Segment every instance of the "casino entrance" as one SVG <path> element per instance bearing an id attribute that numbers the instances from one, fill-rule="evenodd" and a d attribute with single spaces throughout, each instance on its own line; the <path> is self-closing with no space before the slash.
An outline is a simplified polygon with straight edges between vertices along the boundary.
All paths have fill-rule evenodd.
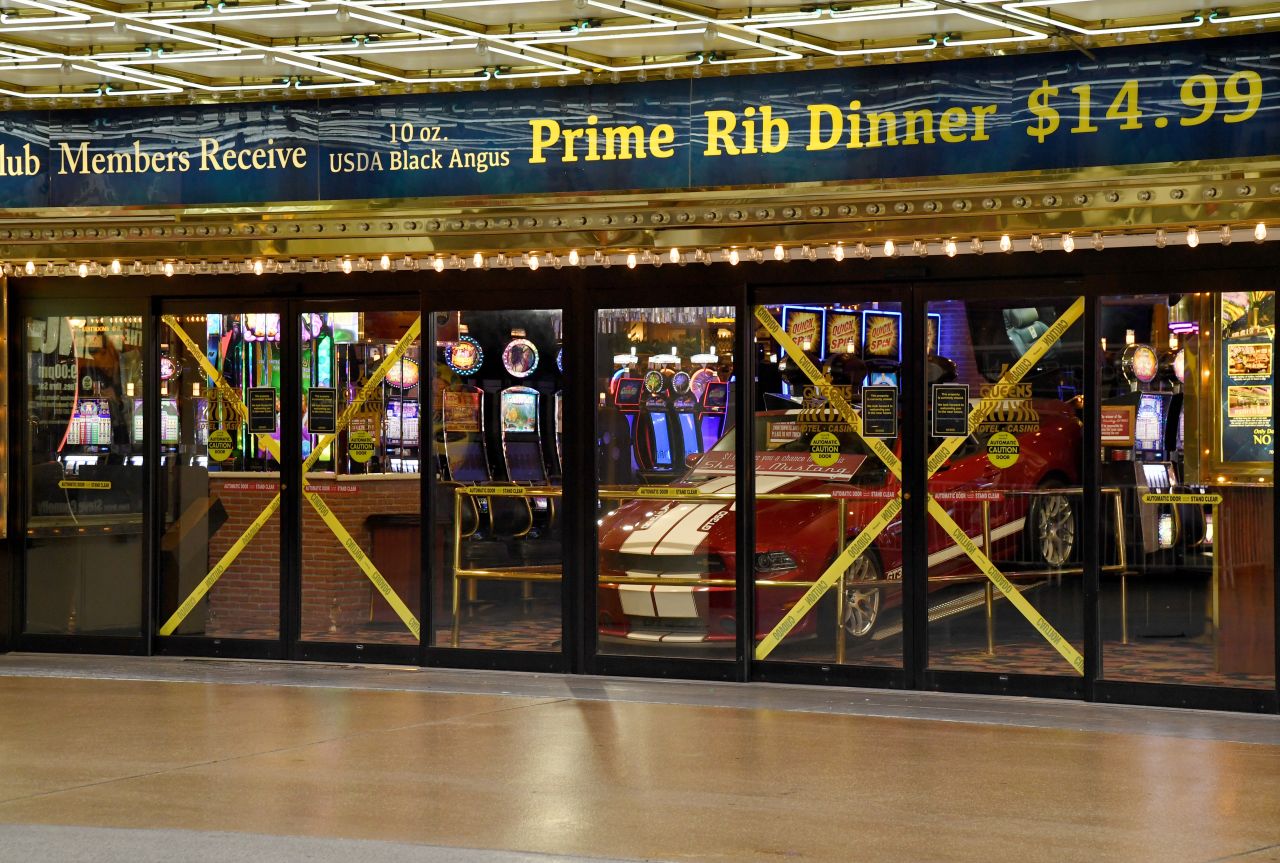
<path id="1" fill-rule="evenodd" d="M 152 423 L 157 471 L 156 648 L 158 652 L 311 658 L 366 657 L 372 660 L 414 661 L 420 629 L 420 445 L 418 432 L 422 360 L 421 317 L 416 296 L 401 300 L 320 301 L 190 300 L 160 302 L 156 319 L 156 373 L 148 376 Z"/>

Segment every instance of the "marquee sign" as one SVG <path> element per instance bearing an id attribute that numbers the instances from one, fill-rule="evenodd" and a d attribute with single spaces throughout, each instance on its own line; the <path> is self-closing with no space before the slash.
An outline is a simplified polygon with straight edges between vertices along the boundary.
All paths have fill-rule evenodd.
<path id="1" fill-rule="evenodd" d="M 1040 170 L 1230 158 L 1273 157 L 1280 151 L 1280 41 L 1266 35 L 1097 50 L 1096 62 L 1075 51 L 944 62 L 593 86 L 227 105 L 18 112 L 0 114 L 0 208 L 249 204 L 351 199 L 570 193 L 638 189 L 674 189 Z"/>

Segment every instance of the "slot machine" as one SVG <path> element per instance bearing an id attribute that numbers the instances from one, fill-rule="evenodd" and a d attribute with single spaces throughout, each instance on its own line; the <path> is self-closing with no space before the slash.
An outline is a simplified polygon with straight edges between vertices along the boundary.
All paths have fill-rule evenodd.
<path id="1" fill-rule="evenodd" d="M 75 408 L 69 421 L 60 458 L 69 473 L 79 473 L 82 468 L 96 466 L 105 462 L 113 441 L 111 405 L 108 400 L 94 397 L 83 397 L 76 400 Z"/>
<path id="2" fill-rule="evenodd" d="M 517 386 L 502 391 L 499 396 L 500 433 L 505 471 L 509 480 L 516 483 L 544 484 L 547 480 L 547 470 L 543 459 L 539 412 L 540 393 L 531 387 Z"/>
<path id="3" fill-rule="evenodd" d="M 659 369 L 649 369 L 643 379 L 645 394 L 636 420 L 634 440 L 635 458 L 641 478 L 657 479 L 674 477 L 678 465 L 672 437 L 670 402 L 666 379 Z"/>
<path id="4" fill-rule="evenodd" d="M 707 452 L 723 437 L 727 419 L 730 386 L 729 382 L 715 381 L 708 383 L 704 392 L 698 417 L 698 430 L 702 444 L 702 452 Z"/>
<path id="5" fill-rule="evenodd" d="M 556 389 L 553 396 L 552 403 L 551 427 L 554 433 L 554 441 L 555 469 L 551 472 L 558 476 L 562 476 L 564 471 L 563 448 L 563 391 L 561 387 L 561 377 L 563 373 L 563 347 L 558 347 L 555 364 L 557 372 Z"/>
<path id="6" fill-rule="evenodd" d="M 699 401 L 691 390 L 691 376 L 686 371 L 676 371 L 670 380 L 670 404 L 676 427 L 679 431 L 680 456 L 682 460 L 693 454 L 703 452 L 698 426 Z"/>
<path id="7" fill-rule="evenodd" d="M 385 401 L 384 438 L 391 472 L 417 473 L 419 469 L 419 435 L 420 431 L 418 393 L 420 370 L 417 362 L 406 356 L 389 369 L 385 378 L 386 397 Z"/>
<path id="8" fill-rule="evenodd" d="M 1130 400 L 1135 400 L 1134 445 L 1131 455 L 1133 477 L 1129 484 L 1135 487 L 1135 501 L 1138 511 L 1136 538 L 1142 553 L 1151 554 L 1173 547 L 1176 541 L 1177 523 L 1173 507 L 1167 504 L 1147 504 L 1141 502 L 1141 495 L 1147 492 L 1170 492 L 1179 481 L 1169 454 L 1168 425 L 1173 394 L 1151 390 L 1159 372 L 1159 360 L 1154 349 L 1148 345 L 1135 343 L 1132 331 L 1127 331 L 1125 348 L 1120 357 L 1121 371 L 1130 388 Z"/>

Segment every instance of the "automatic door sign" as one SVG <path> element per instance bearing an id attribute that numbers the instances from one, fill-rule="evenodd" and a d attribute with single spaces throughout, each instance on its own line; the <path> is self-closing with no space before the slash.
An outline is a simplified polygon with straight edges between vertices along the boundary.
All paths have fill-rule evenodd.
<path id="1" fill-rule="evenodd" d="M 867 437 L 886 438 L 897 438 L 897 415 L 898 388 L 893 386 L 872 386 L 863 388 L 863 409 L 862 413 L 863 433 Z"/>
<path id="2" fill-rule="evenodd" d="M 932 389 L 932 435 L 940 438 L 968 436 L 969 400 L 969 388 L 967 384 L 933 384 Z"/>
<path id="3" fill-rule="evenodd" d="M 375 442 L 372 434 L 366 431 L 354 431 L 349 434 L 348 445 L 348 453 L 352 460 L 362 464 L 367 462 L 372 458 L 375 448 Z"/>
<path id="4" fill-rule="evenodd" d="M 812 437 L 810 444 L 810 457 L 815 464 L 821 467 L 833 465 L 838 459 L 840 454 L 840 442 L 836 435 L 829 432 L 819 432 Z"/>
<path id="5" fill-rule="evenodd" d="M 308 429 L 310 434 L 332 434 L 337 432 L 337 392 L 335 388 L 325 387 L 311 387 L 308 393 Z"/>
<path id="6" fill-rule="evenodd" d="M 1143 503 L 1150 504 L 1178 504 L 1219 505 L 1223 499 L 1220 494 L 1210 493 L 1197 494 L 1193 493 L 1144 493 L 1141 498 Z"/>
<path id="7" fill-rule="evenodd" d="M 992 464 L 1001 469 L 1010 467 L 1017 462 L 1020 454 L 1020 447 L 1018 439 L 1008 432 L 997 432 L 990 437 L 987 444 L 988 458 Z"/>
<path id="8" fill-rule="evenodd" d="M 208 439 L 208 453 L 210 458 L 217 462 L 221 462 L 230 457 L 234 450 L 234 442 L 229 432 L 224 429 L 217 429 L 210 433 Z"/>
<path id="9" fill-rule="evenodd" d="M 250 432 L 256 434 L 272 434 L 277 430 L 276 397 L 276 391 L 274 387 L 250 387 L 247 392 L 248 396 L 249 428 Z"/>

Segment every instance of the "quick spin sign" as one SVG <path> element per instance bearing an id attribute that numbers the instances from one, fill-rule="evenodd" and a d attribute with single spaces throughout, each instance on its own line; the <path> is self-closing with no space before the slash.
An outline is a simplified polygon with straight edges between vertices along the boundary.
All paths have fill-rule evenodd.
<path id="1" fill-rule="evenodd" d="M 0 115 L 0 208 L 211 204 L 696 188 L 1048 170 L 1216 159 L 1273 157 L 1280 145 L 1280 41 L 1261 35 L 1096 50 L 1096 60 L 1071 52 L 820 71 L 499 92 L 473 92 L 231 105 L 12 112 Z"/>

